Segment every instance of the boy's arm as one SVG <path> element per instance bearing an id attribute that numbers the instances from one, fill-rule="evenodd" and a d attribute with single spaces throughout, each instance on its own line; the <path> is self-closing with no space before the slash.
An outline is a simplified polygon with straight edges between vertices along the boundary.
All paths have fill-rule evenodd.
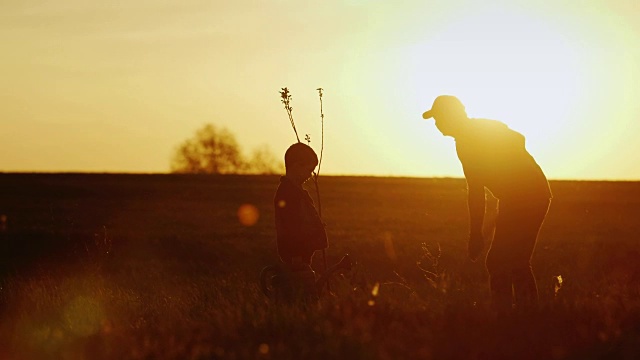
<path id="1" fill-rule="evenodd" d="M 309 241 L 309 246 L 314 250 L 320 250 L 328 248 L 328 240 L 326 232 L 325 225 L 319 215 L 312 198 L 307 194 L 305 201 L 305 209 L 307 212 L 306 217 L 308 220 L 306 228 L 305 226 L 306 237 Z"/>
<path id="2" fill-rule="evenodd" d="M 314 234 L 313 237 L 315 240 L 313 244 L 312 245 L 315 251 L 316 250 L 320 250 L 328 248 L 328 238 L 326 233 L 326 229 L 324 223 L 323 224 L 321 220 L 318 216 L 318 219 L 319 225 Z"/>
<path id="3" fill-rule="evenodd" d="M 306 235 L 304 230 L 302 212 L 300 208 L 300 200 L 286 195 L 275 198 L 276 228 L 278 235 L 278 249 L 282 252 L 294 256 L 308 251 L 308 247 L 305 242 Z"/>

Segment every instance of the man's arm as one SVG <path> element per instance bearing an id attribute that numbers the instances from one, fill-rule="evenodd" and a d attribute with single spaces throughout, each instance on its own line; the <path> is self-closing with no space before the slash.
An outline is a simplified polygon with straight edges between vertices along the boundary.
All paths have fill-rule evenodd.
<path id="1" fill-rule="evenodd" d="M 483 183 L 479 181 L 474 171 L 463 163 L 463 169 L 467 182 L 468 200 L 469 222 L 469 232 L 468 253 L 471 260 L 474 261 L 477 259 L 484 248 L 484 241 L 482 231 L 483 224 L 485 213 L 485 188 Z"/>
<path id="2" fill-rule="evenodd" d="M 456 149 L 458 157 L 460 160 L 467 183 L 469 220 L 469 230 L 468 253 L 471 260 L 474 261 L 478 258 L 484 247 L 484 242 L 482 232 L 485 208 L 485 189 L 482 174 L 481 164 L 482 158 L 478 156 L 477 150 L 480 145 L 468 139 L 456 140 Z"/>
<path id="3" fill-rule="evenodd" d="M 468 182 L 468 202 L 470 234 L 473 235 L 481 235 L 485 212 L 485 190 L 483 185 L 479 183 Z"/>
<path id="4" fill-rule="evenodd" d="M 474 184 L 473 186 L 469 186 L 468 191 L 468 202 L 470 222 L 470 231 L 468 245 L 468 252 L 469 258 L 473 261 L 477 260 L 484 248 L 484 241 L 482 232 L 482 228 L 485 212 L 485 197 L 484 186 L 478 186 Z"/>

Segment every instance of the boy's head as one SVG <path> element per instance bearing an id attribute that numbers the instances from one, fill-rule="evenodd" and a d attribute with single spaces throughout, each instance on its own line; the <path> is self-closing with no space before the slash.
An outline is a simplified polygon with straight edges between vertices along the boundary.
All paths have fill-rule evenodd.
<path id="1" fill-rule="evenodd" d="M 312 148 L 302 143 L 298 142 L 290 146 L 285 153 L 285 164 L 287 177 L 291 178 L 294 182 L 302 184 L 308 179 L 310 178 L 313 171 L 318 164 L 318 157 Z"/>

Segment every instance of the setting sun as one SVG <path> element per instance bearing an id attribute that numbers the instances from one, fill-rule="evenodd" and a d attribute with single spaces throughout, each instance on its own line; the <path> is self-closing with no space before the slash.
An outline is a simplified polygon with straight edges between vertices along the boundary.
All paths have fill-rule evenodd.
<path id="1" fill-rule="evenodd" d="M 580 105 L 588 102 L 588 93 L 584 86 L 590 75 L 584 52 L 579 46 L 579 39 L 572 39 L 567 32 L 552 21 L 543 17 L 505 9 L 490 11 L 471 11 L 443 27 L 423 42 L 403 48 L 402 57 L 410 61 L 404 70 L 413 75 L 409 93 L 415 105 L 430 106 L 429 101 L 441 93 L 453 94 L 462 99 L 471 117 L 498 119 L 526 135 L 529 142 L 538 151 L 548 153 L 560 153 L 568 149 L 562 139 L 569 138 L 574 130 L 573 120 L 580 117 Z"/>

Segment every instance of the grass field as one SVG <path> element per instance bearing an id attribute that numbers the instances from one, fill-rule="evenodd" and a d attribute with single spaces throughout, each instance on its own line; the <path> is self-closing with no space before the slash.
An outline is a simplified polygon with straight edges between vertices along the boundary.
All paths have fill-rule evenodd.
<path id="1" fill-rule="evenodd" d="M 272 198 L 280 178 L 273 176 L 90 175 L 86 174 L 0 174 L 0 216 L 1 286 L 0 359 L 207 359 L 212 358 L 249 359 L 636 359 L 640 354 L 640 182 L 551 182 L 554 198 L 533 259 L 542 304 L 540 312 L 496 320 L 489 309 L 488 278 L 482 262 L 473 263 L 466 259 L 467 216 L 464 179 L 321 177 L 322 210 L 330 240 L 326 261 L 333 263 L 348 252 L 357 263 L 352 273 L 331 280 L 333 295 L 324 296 L 318 304 L 286 306 L 271 305 L 261 293 L 257 284 L 260 268 L 277 262 Z M 260 216 L 254 225 L 243 225 L 237 213 L 243 204 L 254 206 Z M 436 265 L 423 248 L 442 249 Z M 416 263 L 438 275 L 426 277 Z M 315 255 L 314 268 L 321 269 L 321 256 Z M 563 278 L 562 288 L 556 289 L 557 275 Z M 378 283 L 377 297 L 371 294 Z"/>

